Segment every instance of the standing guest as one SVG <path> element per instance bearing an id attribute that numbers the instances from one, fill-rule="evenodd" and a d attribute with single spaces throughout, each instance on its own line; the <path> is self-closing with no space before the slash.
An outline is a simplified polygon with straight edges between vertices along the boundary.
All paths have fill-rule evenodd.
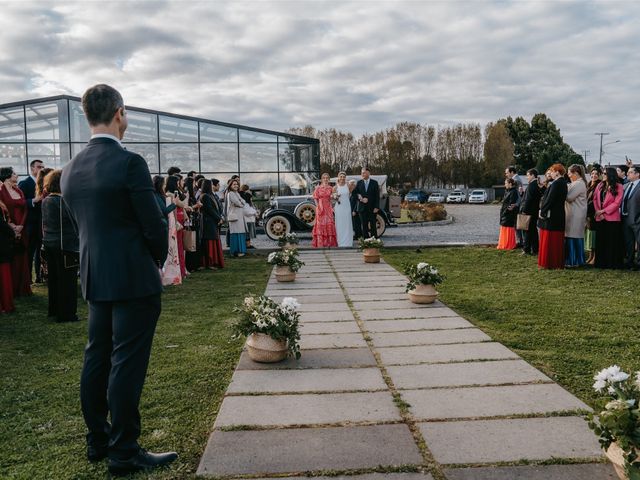
<path id="1" fill-rule="evenodd" d="M 222 246 L 220 239 L 219 230 L 223 222 L 222 210 L 220 202 L 214 194 L 213 180 L 204 180 L 202 184 L 202 193 L 200 197 L 201 207 L 202 232 L 201 236 L 202 240 L 202 245 L 201 249 L 203 258 L 204 267 L 211 270 L 218 268 L 224 268 L 224 260 Z M 219 188 L 219 181 L 215 178 L 216 184 L 216 188 Z"/>
<path id="2" fill-rule="evenodd" d="M 188 217 L 189 221 L 189 225 L 185 229 L 184 235 L 190 235 L 195 236 L 195 251 L 190 251 L 185 249 L 185 261 L 187 271 L 192 272 L 201 268 L 200 262 L 202 257 L 202 253 L 200 247 L 201 214 L 200 213 L 201 203 L 199 203 L 196 197 L 196 193 L 197 189 L 195 183 L 195 177 L 186 177 L 185 184 L 185 191 L 188 196 L 189 207 L 193 208 Z"/>
<path id="3" fill-rule="evenodd" d="M 587 187 L 584 167 L 582 165 L 574 164 L 568 168 L 568 175 L 571 182 L 568 185 L 567 197 L 565 203 L 565 241 L 566 261 L 565 266 L 570 267 L 576 267 L 585 265 L 584 246 L 584 237 L 587 215 Z"/>
<path id="4" fill-rule="evenodd" d="M 640 167 L 636 166 L 631 166 L 628 170 L 627 175 L 629 182 L 625 189 L 621 206 L 621 213 L 623 230 L 623 234 L 625 245 L 625 267 L 631 269 L 638 270 L 640 267 L 640 252 L 636 253 L 638 246 L 638 242 L 640 235 Z"/>
<path id="5" fill-rule="evenodd" d="M 177 248 L 179 264 L 182 279 L 186 278 L 187 274 L 185 253 L 184 246 L 184 232 L 185 224 L 188 220 L 187 213 L 191 208 L 188 204 L 188 196 L 183 193 L 181 184 L 182 178 L 178 173 L 167 177 L 165 188 L 166 196 L 170 198 L 172 203 L 175 203 L 177 207 L 174 213 L 175 218 L 176 236 Z M 169 257 L 171 256 L 171 248 L 170 246 Z"/>
<path id="6" fill-rule="evenodd" d="M 18 297 L 27 295 L 31 295 L 31 277 L 29 269 L 28 250 L 29 244 L 25 226 L 28 213 L 28 207 L 24 194 L 17 185 L 17 176 L 11 167 L 2 167 L 0 170 L 0 181 L 4 185 L 0 192 L 0 199 L 7 208 L 9 215 L 9 224 L 13 229 L 16 235 L 16 241 L 14 247 L 13 259 L 11 268 L 14 297 Z"/>
<path id="7" fill-rule="evenodd" d="M 519 213 L 530 216 L 529 227 L 527 230 L 523 230 L 523 254 L 538 255 L 538 233 L 537 224 L 540 202 L 542 195 L 542 190 L 539 185 L 538 180 L 538 171 L 534 168 L 527 170 L 528 185 L 521 200 Z"/>
<path id="8" fill-rule="evenodd" d="M 336 198 L 336 203 L 334 207 L 335 217 L 335 222 L 337 241 L 339 247 L 353 247 L 353 238 L 352 213 L 350 199 L 350 191 L 346 181 L 346 172 L 339 172 L 337 181 L 333 192 Z"/>
<path id="9" fill-rule="evenodd" d="M 31 275 L 35 262 L 36 283 L 42 283 L 40 276 L 40 251 L 42 243 L 41 210 L 41 202 L 43 198 L 36 194 L 36 187 L 38 174 L 44 167 L 43 161 L 37 159 L 30 162 L 30 174 L 26 179 L 19 182 L 18 186 L 25 196 L 28 209 L 28 214 L 25 226 L 26 235 L 28 239 L 28 259 L 29 277 L 30 283 L 32 278 Z"/>
<path id="10" fill-rule="evenodd" d="M 596 229 L 595 267 L 600 268 L 622 268 L 624 252 L 623 247 L 621 217 L 620 209 L 623 198 L 624 189 L 614 167 L 607 167 L 605 171 L 605 179 L 597 186 L 594 196 L 594 201 Z"/>
<path id="11" fill-rule="evenodd" d="M 567 182 L 564 177 L 566 170 L 562 164 L 556 163 L 549 168 L 548 173 L 551 180 L 542 198 L 538 221 L 539 233 L 539 244 L 538 267 L 544 269 L 561 269 L 565 266 L 564 244 L 565 222 L 565 203 L 567 195 Z"/>
<path id="12" fill-rule="evenodd" d="M 520 177 L 517 173 L 515 166 L 510 165 L 505 170 L 505 178 L 509 178 L 515 180 L 515 188 L 517 196 L 516 208 L 516 212 L 519 210 L 521 203 L 522 196 L 524 195 L 524 190 L 522 181 Z M 516 229 L 516 242 L 518 247 L 522 247 L 524 244 L 524 231 Z"/>
<path id="13" fill-rule="evenodd" d="M 60 181 L 62 170 L 54 170 L 46 176 L 44 186 L 48 194 L 42 201 L 42 213 L 43 245 L 45 249 L 48 266 L 49 279 L 47 283 L 48 287 L 48 315 L 50 319 L 59 322 L 67 322 L 78 321 L 77 312 L 77 287 L 79 242 L 77 234 L 68 211 L 61 196 Z"/>
<path id="14" fill-rule="evenodd" d="M 358 199 L 356 194 L 354 193 L 357 183 L 355 179 L 351 179 L 348 183 L 349 187 L 349 196 L 352 219 L 352 226 L 354 234 L 353 240 L 358 239 L 362 237 L 362 228 L 360 218 L 358 212 Z"/>
<path id="15" fill-rule="evenodd" d="M 9 313 L 15 310 L 13 299 L 13 287 L 11 271 L 11 263 L 12 261 L 16 235 L 14 230 L 9 224 L 9 212 L 4 203 L 0 201 L 0 313 Z"/>
<path id="16" fill-rule="evenodd" d="M 89 143 L 63 170 L 61 188 L 65 203 L 78 226 L 82 291 L 89 304 L 88 342 L 86 347 L 80 387 L 82 410 L 87 428 L 87 457 L 89 461 L 99 461 L 109 456 L 108 470 L 112 474 L 121 475 L 167 465 L 177 458 L 176 452 L 155 454 L 142 449 L 137 442 L 141 430 L 139 404 L 149 361 L 154 333 L 161 310 L 162 285 L 158 266 L 163 264 L 167 254 L 167 224 L 156 201 L 147 162 L 139 155 L 124 149 L 120 143 L 128 124 L 123 99 L 115 89 L 106 85 L 97 85 L 87 90 L 82 98 L 82 105 L 92 133 Z"/>
<path id="17" fill-rule="evenodd" d="M 497 249 L 504 250 L 512 250 L 516 248 L 516 234 L 517 204 L 518 196 L 516 183 L 513 178 L 506 178 L 504 183 L 505 189 L 505 194 L 503 198 L 500 214 L 500 231 Z"/>
<path id="18" fill-rule="evenodd" d="M 590 265 L 594 265 L 595 261 L 595 251 L 596 227 L 594 201 L 594 196 L 596 188 L 601 181 L 602 168 L 596 164 L 590 168 L 590 181 L 587 187 L 587 217 L 585 237 L 585 249 L 589 252 L 589 256 L 586 261 L 586 264 Z"/>
<path id="19" fill-rule="evenodd" d="M 34 260 L 36 271 L 36 283 L 38 283 L 38 277 L 42 283 L 47 282 L 48 276 L 48 270 L 46 258 L 41 247 L 35 254 L 36 260 L 39 260 L 39 270 L 37 266 L 38 262 Z M 41 205 L 48 194 L 44 187 L 44 180 L 47 175 L 55 169 L 45 167 L 40 170 L 36 178 L 36 197 L 40 197 L 42 199 L 40 203 Z"/>
<path id="20" fill-rule="evenodd" d="M 162 175 L 157 175 L 153 177 L 153 182 L 155 197 L 159 207 L 161 211 L 167 220 L 170 213 L 174 211 L 176 208 L 175 202 L 167 205 L 166 200 L 166 193 L 164 187 L 165 183 L 165 179 Z"/>
<path id="21" fill-rule="evenodd" d="M 230 253 L 235 257 L 242 257 L 246 255 L 246 229 L 244 217 L 244 207 L 245 203 L 239 193 L 240 184 L 238 179 L 234 179 L 230 183 L 225 196 L 225 202 L 226 216 L 229 226 L 228 228 Z"/>
<path id="22" fill-rule="evenodd" d="M 627 175 L 629 167 L 628 165 L 621 165 L 617 167 L 616 168 L 616 173 L 619 180 L 623 185 L 626 185 L 629 181 Z"/>
<path id="23" fill-rule="evenodd" d="M 379 186 L 376 180 L 370 178 L 370 173 L 369 168 L 365 166 L 361 170 L 361 180 L 358 181 L 355 191 L 358 199 L 358 211 L 361 221 L 362 234 L 366 238 L 377 237 L 377 214 L 379 210 L 379 203 L 380 197 L 379 190 Z"/>
<path id="24" fill-rule="evenodd" d="M 333 209 L 331 204 L 331 200 L 333 193 L 333 189 L 329 183 L 330 177 L 328 173 L 323 173 L 321 177 L 321 183 L 315 188 L 313 195 L 316 205 L 316 217 L 312 232 L 312 247 L 319 248 L 337 247 L 336 229 Z"/>
<path id="25" fill-rule="evenodd" d="M 227 208 L 226 199 L 227 192 L 229 191 L 231 183 L 236 180 L 239 184 L 240 179 L 239 175 L 235 174 L 227 181 L 226 189 L 222 191 L 218 190 L 216 194 L 221 200 L 225 201 L 225 212 L 228 212 Z M 230 248 L 230 239 L 231 229 L 227 227 L 226 234 L 226 246 Z"/>
<path id="26" fill-rule="evenodd" d="M 177 191 L 178 178 L 173 175 L 169 175 L 165 181 L 165 204 L 167 208 L 174 202 L 176 205 L 176 209 L 169 213 L 167 217 L 168 221 L 168 252 L 162 268 L 162 283 L 164 286 L 173 285 L 181 285 L 183 276 L 182 277 L 178 235 L 181 225 L 177 222 L 176 213 L 178 209 L 179 195 Z"/>
<path id="27" fill-rule="evenodd" d="M 167 175 L 170 176 L 181 173 L 181 169 L 179 167 L 173 166 L 167 170 Z"/>
<path id="28" fill-rule="evenodd" d="M 256 239 L 256 215 L 245 215 L 245 222 L 247 229 L 246 243 L 247 249 L 254 249 L 255 247 L 251 245 L 251 239 Z M 249 205 L 255 210 L 253 203 L 253 196 L 251 191 L 248 185 L 243 184 L 240 190 L 240 194 L 244 201 Z"/>

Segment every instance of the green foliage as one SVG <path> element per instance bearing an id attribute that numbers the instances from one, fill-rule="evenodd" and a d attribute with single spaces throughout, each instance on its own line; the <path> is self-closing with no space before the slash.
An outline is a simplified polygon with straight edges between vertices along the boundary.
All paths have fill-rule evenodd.
<path id="1" fill-rule="evenodd" d="M 438 269 L 426 262 L 422 262 L 418 263 L 403 263 L 403 273 L 409 278 L 409 282 L 407 283 L 405 291 L 408 292 L 414 289 L 418 285 L 437 285 L 443 282 L 444 276 L 439 273 Z"/>
<path id="2" fill-rule="evenodd" d="M 279 237 L 278 240 L 278 246 L 283 248 L 286 244 L 295 245 L 299 244 L 299 238 L 295 232 L 290 232 L 292 233 L 285 234 Z"/>
<path id="3" fill-rule="evenodd" d="M 280 251 L 270 253 L 267 259 L 267 263 L 272 265 L 279 266 L 288 266 L 292 272 L 297 272 L 305 264 L 299 258 L 298 250 L 294 248 L 295 249 L 284 249 Z"/>
<path id="4" fill-rule="evenodd" d="M 488 186 L 497 184 L 503 182 L 505 169 L 514 162 L 514 144 L 505 125 L 504 120 L 495 124 L 489 123 L 485 130 L 484 161 L 483 184 Z"/>
<path id="5" fill-rule="evenodd" d="M 254 333 L 262 333 L 268 335 L 275 340 L 286 340 L 289 354 L 297 359 L 301 357 L 299 343 L 300 338 L 299 327 L 299 314 L 296 310 L 300 305 L 295 298 L 287 297 L 279 304 L 270 298 L 265 296 L 254 297 L 250 296 L 245 298 L 242 305 L 234 308 L 235 312 L 240 315 L 233 327 L 235 339 L 241 336 L 247 337 Z"/>
<path id="6" fill-rule="evenodd" d="M 361 237 L 358 241 L 359 249 L 363 250 L 364 249 L 375 248 L 379 249 L 383 247 L 384 243 L 381 239 L 373 237 L 371 237 L 366 239 L 362 238 Z"/>

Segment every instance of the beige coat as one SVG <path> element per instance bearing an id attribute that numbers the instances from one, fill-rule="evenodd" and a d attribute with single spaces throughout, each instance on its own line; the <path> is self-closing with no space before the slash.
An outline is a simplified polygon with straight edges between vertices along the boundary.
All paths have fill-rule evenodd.
<path id="1" fill-rule="evenodd" d="M 238 192 L 228 190 L 225 196 L 225 210 L 227 219 L 229 218 L 229 214 L 235 214 L 239 220 L 233 222 L 229 221 L 229 234 L 246 233 L 246 228 L 243 209 L 245 204 L 244 200 L 241 197 Z"/>
<path id="2" fill-rule="evenodd" d="M 587 188 L 585 183 L 581 179 L 568 184 L 568 191 L 565 206 L 565 215 L 566 219 L 565 228 L 565 237 L 572 238 L 584 238 L 587 214 Z"/>

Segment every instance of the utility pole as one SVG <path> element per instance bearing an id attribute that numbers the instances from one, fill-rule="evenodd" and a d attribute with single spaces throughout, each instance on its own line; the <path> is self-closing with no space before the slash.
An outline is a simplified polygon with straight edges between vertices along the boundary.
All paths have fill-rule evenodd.
<path id="1" fill-rule="evenodd" d="M 583 150 L 582 152 L 584 157 L 585 167 L 588 163 L 587 162 L 587 157 L 590 153 L 590 150 Z"/>
<path id="2" fill-rule="evenodd" d="M 603 148 L 603 136 L 608 135 L 610 134 L 607 132 L 599 132 L 594 134 L 600 136 L 600 147 L 599 160 L 599 164 L 603 163 L 602 162 Z"/>

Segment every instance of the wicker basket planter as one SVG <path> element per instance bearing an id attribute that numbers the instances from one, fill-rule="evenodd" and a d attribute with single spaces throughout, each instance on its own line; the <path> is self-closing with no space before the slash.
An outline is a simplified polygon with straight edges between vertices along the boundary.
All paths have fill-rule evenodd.
<path id="1" fill-rule="evenodd" d="M 275 274 L 277 282 L 293 282 L 296 277 L 296 272 L 294 272 L 288 267 L 290 266 L 276 266 Z"/>
<path id="2" fill-rule="evenodd" d="M 252 333 L 247 339 L 246 343 L 248 355 L 253 361 L 263 363 L 275 363 L 284 360 L 287 356 L 288 352 L 286 340 L 275 340 L 266 334 L 260 333 Z"/>
<path id="3" fill-rule="evenodd" d="M 380 249 L 376 248 L 364 248 L 363 251 L 363 258 L 365 263 L 379 263 L 380 261 Z"/>

